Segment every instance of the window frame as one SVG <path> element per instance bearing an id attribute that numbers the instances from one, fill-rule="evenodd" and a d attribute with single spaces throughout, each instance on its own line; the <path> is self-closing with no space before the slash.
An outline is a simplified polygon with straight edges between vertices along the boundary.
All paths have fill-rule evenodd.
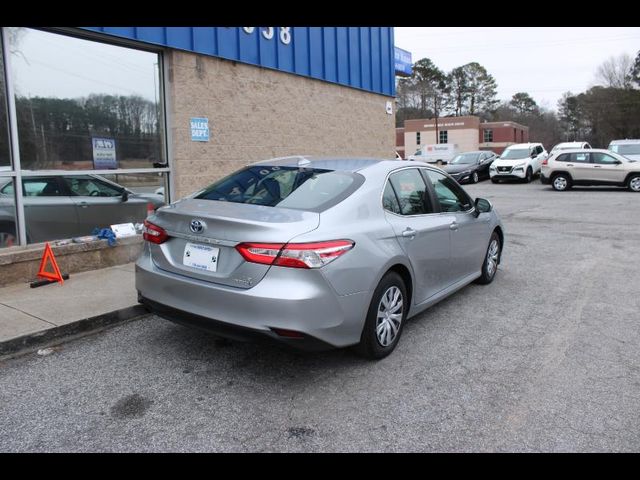
<path id="1" fill-rule="evenodd" d="M 439 204 L 435 203 L 435 199 L 433 195 L 433 191 L 422 172 L 423 168 L 410 166 L 411 167 L 403 167 L 395 169 L 387 173 L 381 191 L 380 202 L 383 212 L 397 216 L 402 218 L 421 217 L 428 215 L 434 215 L 439 214 Z M 402 171 L 411 169 L 418 170 L 418 173 L 422 179 L 425 186 L 425 191 L 430 204 L 429 206 L 432 211 L 427 213 L 415 214 L 409 214 L 396 213 L 386 209 L 384 206 L 384 194 L 387 184 L 390 186 L 395 196 L 397 204 L 401 207 L 397 192 L 390 180 L 391 176 Z M 424 206 L 425 210 L 428 210 L 426 203 Z"/>
<path id="2" fill-rule="evenodd" d="M 421 170 L 426 171 L 428 170 L 434 173 L 442 175 L 449 179 L 453 182 L 454 189 L 458 189 L 469 201 L 470 209 L 453 212 L 443 211 L 431 180 L 426 173 L 422 172 L 425 182 L 431 191 L 431 197 L 436 209 L 437 209 L 439 214 L 447 214 L 472 213 L 475 209 L 475 203 L 472 197 L 450 176 L 445 172 L 430 168 L 422 167 Z"/>
<path id="3" fill-rule="evenodd" d="M 0 27 L 0 42 L 1 52 L 4 62 L 4 72 L 10 155 L 10 166 L 6 169 L 0 169 L 0 179 L 8 178 L 13 181 L 15 203 L 14 207 L 17 243 L 15 247 L 26 248 L 30 245 L 27 238 L 23 178 L 54 176 L 66 192 L 68 188 L 62 177 L 82 175 L 159 174 L 163 180 L 165 203 L 171 203 L 175 186 L 172 131 L 169 127 L 171 113 L 167 107 L 167 80 L 170 76 L 169 68 L 164 56 L 165 48 L 110 36 L 102 33 L 81 30 L 71 27 L 26 27 L 31 30 L 36 30 L 56 35 L 61 35 L 91 42 L 117 46 L 152 53 L 157 56 L 157 89 L 160 133 L 159 131 L 160 150 L 163 156 L 165 166 L 158 168 L 151 167 L 137 168 L 65 170 L 23 170 L 21 164 L 16 104 L 16 91 L 12 76 L 11 55 L 7 27 Z M 19 190 L 15 185 L 20 185 Z"/>

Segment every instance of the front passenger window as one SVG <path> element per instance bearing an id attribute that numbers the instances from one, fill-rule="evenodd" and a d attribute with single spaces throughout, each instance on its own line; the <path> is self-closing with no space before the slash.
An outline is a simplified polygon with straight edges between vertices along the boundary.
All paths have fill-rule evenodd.
<path id="1" fill-rule="evenodd" d="M 592 152 L 591 154 L 592 158 L 592 162 L 598 164 L 604 164 L 611 165 L 617 162 L 617 159 L 609 155 L 603 153 L 597 152 Z"/>
<path id="2" fill-rule="evenodd" d="M 396 194 L 400 210 L 400 214 L 405 215 L 417 215 L 429 213 L 433 211 L 430 205 L 425 184 L 423 179 L 417 169 L 413 168 L 399 171 L 390 176 L 389 180 Z"/>
<path id="3" fill-rule="evenodd" d="M 443 212 L 456 212 L 465 211 L 471 208 L 470 200 L 457 183 L 441 173 L 429 170 L 423 170 L 431 181 L 435 190 L 438 201 Z"/>

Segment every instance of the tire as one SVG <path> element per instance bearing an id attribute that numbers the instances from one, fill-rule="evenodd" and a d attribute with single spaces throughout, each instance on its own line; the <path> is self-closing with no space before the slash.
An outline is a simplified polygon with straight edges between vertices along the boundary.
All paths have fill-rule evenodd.
<path id="1" fill-rule="evenodd" d="M 551 178 L 551 184 L 553 189 L 557 191 L 565 191 L 571 188 L 571 178 L 567 174 L 561 173 L 556 175 Z"/>
<path id="2" fill-rule="evenodd" d="M 489 242 L 483 263 L 481 276 L 475 282 L 479 284 L 488 284 L 492 282 L 495 277 L 501 254 L 502 247 L 498 233 L 494 231 Z"/>
<path id="3" fill-rule="evenodd" d="M 395 272 L 388 272 L 382 279 L 376 288 L 369 308 L 361 336 L 360 342 L 355 348 L 360 355 L 369 359 L 382 359 L 391 353 L 397 345 L 401 335 L 409 307 L 405 284 L 401 277 Z M 397 316 L 399 311 L 400 318 L 392 318 L 392 314 Z"/>
<path id="4" fill-rule="evenodd" d="M 478 183 L 479 179 L 477 171 L 475 173 L 474 171 L 470 178 L 470 183 L 474 184 L 477 183 Z"/>
<path id="5" fill-rule="evenodd" d="M 632 174 L 629 178 L 627 184 L 628 188 L 633 192 L 637 192 L 636 193 L 640 192 L 640 174 Z"/>
<path id="6" fill-rule="evenodd" d="M 532 181 L 533 177 L 533 173 L 531 167 L 527 168 L 525 179 L 525 183 L 529 183 Z"/>
<path id="7" fill-rule="evenodd" d="M 17 244 L 17 240 L 16 236 L 15 227 L 13 224 L 8 223 L 0 224 L 0 248 L 13 246 Z"/>

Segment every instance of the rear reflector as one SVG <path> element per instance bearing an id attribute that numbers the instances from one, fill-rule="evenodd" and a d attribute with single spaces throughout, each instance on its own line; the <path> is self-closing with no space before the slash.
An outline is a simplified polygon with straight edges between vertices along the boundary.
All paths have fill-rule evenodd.
<path id="1" fill-rule="evenodd" d="M 164 242 L 168 239 L 168 235 L 166 231 L 162 228 L 146 220 L 144 221 L 143 236 L 144 240 L 148 241 L 155 244 L 160 244 Z"/>
<path id="2" fill-rule="evenodd" d="M 282 337 L 293 338 L 304 338 L 303 334 L 299 332 L 290 330 L 276 328 L 272 328 L 272 331 L 278 335 Z"/>
<path id="3" fill-rule="evenodd" d="M 241 243 L 235 247 L 247 262 L 295 268 L 319 268 L 329 263 L 353 248 L 355 242 L 348 240 L 335 240 L 322 242 L 281 244 L 271 243 Z"/>

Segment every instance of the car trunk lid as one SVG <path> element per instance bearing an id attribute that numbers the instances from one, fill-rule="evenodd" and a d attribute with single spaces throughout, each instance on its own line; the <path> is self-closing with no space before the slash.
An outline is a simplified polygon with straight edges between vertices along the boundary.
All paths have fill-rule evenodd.
<path id="1" fill-rule="evenodd" d="M 186 199 L 159 210 L 148 220 L 166 231 L 169 237 L 163 244 L 149 244 L 153 261 L 161 269 L 193 278 L 223 285 L 241 288 L 249 288 L 260 282 L 269 269 L 269 265 L 247 262 L 234 247 L 240 243 L 251 242 L 285 243 L 296 236 L 316 229 L 319 224 L 319 213 L 267 206 L 190 198 Z"/>

